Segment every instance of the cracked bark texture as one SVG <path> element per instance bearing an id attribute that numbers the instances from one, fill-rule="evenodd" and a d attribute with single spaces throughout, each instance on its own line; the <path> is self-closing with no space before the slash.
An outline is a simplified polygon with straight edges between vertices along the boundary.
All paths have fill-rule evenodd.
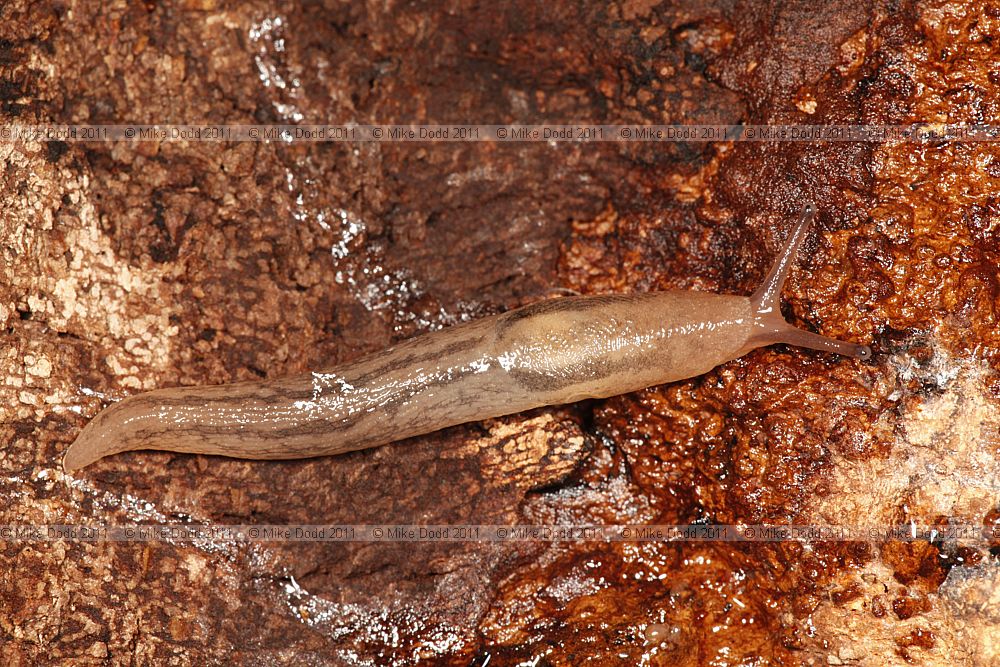
<path id="1" fill-rule="evenodd" d="M 366 144 L 0 143 L 0 329 L 1 524 L 124 523 L 812 523 L 999 522 L 997 333 L 1000 151 L 991 143 Z M 0 641 L 5 664 L 313 664 L 992 665 L 1000 663 L 996 545 L 889 542 L 712 544 L 642 543 L 203 544 L 0 541 Z M 340 123 L 998 123 L 1000 5 L 951 2 L 809 2 L 437 3 L 11 0 L 0 5 L 0 114 L 3 122 Z M 300 462 L 259 463 L 149 452 L 123 454 L 64 478 L 58 460 L 85 422 L 110 400 L 154 387 L 276 377 L 351 359 L 411 335 L 537 300 L 559 286 L 592 293 L 678 288 L 747 294 L 755 287 L 805 198 L 821 211 L 813 238 L 785 292 L 789 318 L 829 335 L 873 344 L 877 356 L 867 364 L 780 346 L 754 352 L 701 377 L 612 399 L 542 410 L 455 428 L 368 452 Z"/>

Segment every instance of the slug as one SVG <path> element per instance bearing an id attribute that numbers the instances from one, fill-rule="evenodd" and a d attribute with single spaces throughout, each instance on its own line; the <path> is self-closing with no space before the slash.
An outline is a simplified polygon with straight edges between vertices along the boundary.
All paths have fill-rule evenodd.
<path id="1" fill-rule="evenodd" d="M 786 343 L 867 360 L 871 349 L 801 330 L 785 322 L 780 313 L 780 292 L 815 212 L 811 204 L 806 207 L 762 285 L 751 297 L 688 291 L 555 298 L 413 338 L 389 348 L 335 368 L 282 379 L 211 386 L 160 389 L 132 396 L 105 409 L 87 424 L 65 455 L 64 468 L 71 472 L 109 455 L 131 450 L 152 449 L 256 459 L 289 459 L 322 456 L 369 448 L 463 423 L 589 398 L 603 398 L 696 376 L 763 345 Z"/>

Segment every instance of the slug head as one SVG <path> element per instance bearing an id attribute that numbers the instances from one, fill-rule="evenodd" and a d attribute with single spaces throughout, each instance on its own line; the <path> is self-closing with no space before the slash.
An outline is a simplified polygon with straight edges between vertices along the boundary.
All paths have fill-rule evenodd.
<path id="1" fill-rule="evenodd" d="M 777 343 L 789 344 L 824 351 L 828 351 L 863 360 L 871 359 L 872 352 L 868 346 L 838 340 L 796 328 L 783 319 L 780 309 L 780 293 L 815 215 L 815 207 L 811 202 L 804 207 L 798 222 L 788 238 L 785 245 L 762 284 L 752 296 L 753 330 L 743 351 Z"/>

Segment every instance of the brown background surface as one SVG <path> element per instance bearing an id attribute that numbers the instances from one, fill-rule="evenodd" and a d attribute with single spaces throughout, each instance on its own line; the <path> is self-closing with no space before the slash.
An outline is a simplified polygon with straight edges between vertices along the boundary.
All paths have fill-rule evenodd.
<path id="1" fill-rule="evenodd" d="M 504 144 L 4 143 L 0 192 L 0 524 L 127 523 L 794 523 L 801 524 L 998 523 L 998 274 L 1000 150 L 990 143 L 819 143 Z M 4 664 L 381 664 L 946 665 L 1000 665 L 999 569 L 987 543 L 892 542 L 264 544 L 18 542 L 0 541 L 0 638 Z M 831 123 L 998 122 L 1000 8 L 954 2 L 649 2 L 601 3 L 89 1 L 0 4 L 0 113 L 4 122 L 264 123 Z M 759 350 L 701 377 L 604 401 L 558 407 L 472 424 L 370 451 L 304 462 L 260 463 L 146 452 L 116 456 L 67 478 L 58 466 L 62 453 L 89 417 L 113 399 L 154 387 L 274 377 L 333 365 L 411 335 L 543 298 L 559 287 L 592 293 L 678 288 L 750 294 L 806 199 L 820 208 L 814 233 L 785 292 L 788 319 L 803 327 L 875 347 L 869 364 L 783 346 Z"/>

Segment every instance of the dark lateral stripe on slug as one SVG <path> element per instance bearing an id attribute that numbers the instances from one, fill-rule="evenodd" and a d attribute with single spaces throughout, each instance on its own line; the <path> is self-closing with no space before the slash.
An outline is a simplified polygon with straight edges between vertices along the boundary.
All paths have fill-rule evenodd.
<path id="1" fill-rule="evenodd" d="M 294 389 L 286 385 L 275 385 L 268 381 L 253 381 L 235 384 L 188 387 L 176 387 L 168 391 L 178 391 L 178 396 L 164 396 L 155 394 L 138 394 L 128 399 L 130 409 L 143 412 L 152 412 L 162 408 L 188 407 L 194 402 L 201 401 L 210 403 L 220 400 L 217 392 L 220 387 L 226 387 L 225 402 L 233 404 L 250 401 L 266 406 L 276 406 L 292 401 L 304 401 L 313 399 L 317 394 L 316 389 L 310 386 Z M 412 367 L 438 363 L 443 355 L 456 355 L 475 348 L 481 344 L 481 338 L 469 340 L 457 340 L 438 350 L 427 351 L 415 346 L 412 353 L 407 354 L 410 341 L 406 341 L 399 347 L 392 349 L 387 359 L 365 358 L 319 373 L 335 375 L 342 378 L 351 385 L 365 387 L 393 372 Z M 296 382 L 308 383 L 312 373 L 295 377 Z M 367 368 L 361 375 L 351 375 L 350 370 L 354 367 Z M 319 396 L 329 395 L 334 387 L 325 387 L 319 392 Z M 376 360 L 382 362 L 373 366 Z"/>
<path id="2" fill-rule="evenodd" d="M 467 368 L 460 368 L 445 376 L 427 379 L 420 384 L 419 389 L 400 391 L 376 400 L 363 394 L 353 397 L 355 401 L 369 398 L 368 404 L 361 408 L 356 405 L 350 414 L 333 417 L 323 416 L 291 426 L 286 426 L 273 429 L 265 435 L 269 439 L 289 438 L 313 434 L 334 434 L 351 429 L 370 419 L 393 424 L 393 429 L 400 432 L 419 423 L 430 424 L 437 419 L 428 415 L 434 414 L 429 405 L 419 412 L 416 418 L 404 423 L 400 422 L 397 417 L 401 409 L 418 395 L 432 392 L 436 389 L 452 386 L 460 386 L 467 378 L 480 375 L 477 371 Z M 472 403 L 482 399 L 484 394 L 493 393 L 478 384 L 474 390 L 469 390 L 466 403 Z"/>
<path id="3" fill-rule="evenodd" d="M 550 373 L 514 367 L 508 371 L 509 376 L 519 386 L 530 392 L 555 392 L 565 390 L 577 385 L 587 384 L 597 377 L 607 377 L 610 373 L 626 372 L 634 366 L 630 360 L 613 360 L 604 358 L 590 360 L 584 364 L 577 364 L 564 372 L 556 373 Z"/>
<path id="4" fill-rule="evenodd" d="M 483 336 L 460 338 L 450 342 L 439 348 L 427 350 L 420 344 L 420 338 L 405 341 L 383 353 L 386 357 L 383 362 L 356 376 L 345 375 L 344 379 L 351 384 L 365 387 L 391 373 L 405 369 L 429 365 L 437 365 L 443 359 L 479 348 L 484 340 Z M 358 361 L 356 365 L 364 367 L 376 361 L 375 357 L 367 357 Z M 330 373 L 340 375 L 339 369 L 332 369 Z M 351 368 L 350 363 L 344 369 Z"/>
<path id="5" fill-rule="evenodd" d="M 355 405 L 348 414 L 325 414 L 321 408 L 314 417 L 289 426 L 278 426 L 273 422 L 243 429 L 239 426 L 201 423 L 179 424 L 175 422 L 169 426 L 170 435 L 193 441 L 212 441 L 214 449 L 231 453 L 247 452 L 246 443 L 237 441 L 231 446 L 218 445 L 219 437 L 228 437 L 241 430 L 245 437 L 260 442 L 275 442 L 275 448 L 253 446 L 253 451 L 258 454 L 268 451 L 276 453 L 294 449 L 290 444 L 294 438 L 313 435 L 336 438 L 341 434 L 350 435 L 351 431 L 371 419 L 387 425 L 392 423 L 391 432 L 383 432 L 379 429 L 359 429 L 366 434 L 355 439 L 354 444 L 362 445 L 367 442 L 385 442 L 395 439 L 394 435 L 423 424 L 433 427 L 426 410 L 406 422 L 400 422 L 397 418 L 400 409 L 419 394 L 462 382 L 466 377 L 479 374 L 471 369 L 457 369 L 452 374 L 423 382 L 418 390 L 402 391 L 378 398 L 360 392 L 349 400 L 356 401 L 368 400 L 368 404 Z M 129 449 L 139 449 L 146 445 L 155 448 L 158 439 L 162 438 L 163 430 L 139 428 L 132 435 Z M 190 406 L 190 400 L 175 398 L 163 401 L 145 400 L 131 407 L 146 411 L 151 411 Z M 487 388 L 479 386 L 469 392 L 469 402 L 482 399 L 484 394 L 494 393 Z M 241 397 L 226 396 L 225 403 L 230 404 L 256 399 L 257 395 L 251 392 Z M 187 451 L 199 451 L 198 447 L 186 447 Z M 211 411 L 210 400 L 204 409 Z"/>
<path id="6" fill-rule="evenodd" d="M 278 433 L 265 430 L 255 430 L 252 435 L 255 442 L 252 447 L 248 447 L 246 441 L 231 439 L 232 433 L 220 428 L 193 425 L 181 427 L 175 426 L 170 430 L 173 438 L 183 441 L 184 447 L 168 448 L 174 451 L 227 455 L 243 457 L 253 454 L 252 458 L 269 458 L 273 455 L 281 455 L 277 458 L 297 458 L 296 454 L 307 456 L 313 447 L 295 447 Z M 161 449 L 163 432 L 151 430 L 142 430 L 133 434 L 128 447 L 120 451 L 150 449 Z M 325 433 L 328 429 L 321 429 L 316 433 Z M 273 446 L 260 444 L 273 442 Z M 104 454 L 117 453 L 113 451 Z"/>

